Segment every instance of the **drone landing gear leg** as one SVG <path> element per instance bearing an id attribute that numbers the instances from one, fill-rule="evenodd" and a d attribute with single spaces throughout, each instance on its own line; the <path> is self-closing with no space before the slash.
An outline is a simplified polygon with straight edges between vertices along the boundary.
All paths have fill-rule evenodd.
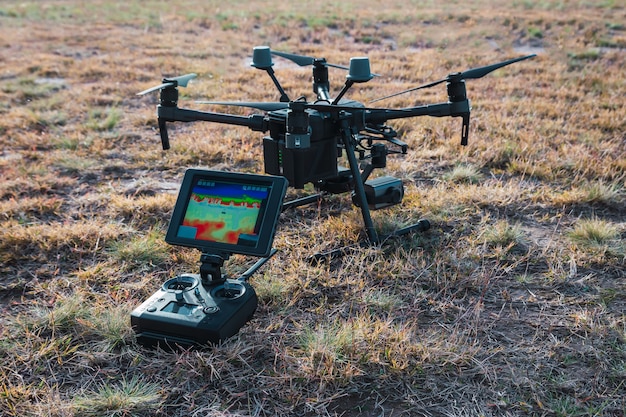
<path id="1" fill-rule="evenodd" d="M 402 236 L 417 231 L 427 231 L 430 227 L 430 222 L 425 219 L 421 219 L 416 223 L 412 225 L 398 230 L 390 234 L 379 236 L 373 224 L 368 204 L 363 182 L 363 178 L 354 152 L 355 150 L 347 118 L 342 121 L 342 138 L 346 151 L 350 167 L 351 173 L 354 179 L 354 191 L 356 200 L 360 207 L 368 236 L 370 244 L 376 245 L 391 238 Z M 315 254 L 308 259 L 312 263 L 319 263 L 326 259 L 330 259 L 344 254 L 350 249 L 355 247 L 340 248 L 324 253 Z M 359 247 L 365 247 L 367 243 L 364 242 L 355 246 Z"/>
<path id="2" fill-rule="evenodd" d="M 342 119 L 342 136 L 352 175 L 354 179 L 354 190 L 355 196 L 359 204 L 367 233 L 370 243 L 374 245 L 379 244 L 379 238 L 373 224 L 366 196 L 361 174 L 357 159 L 356 159 L 354 146 L 352 142 L 352 136 L 347 118 Z"/>

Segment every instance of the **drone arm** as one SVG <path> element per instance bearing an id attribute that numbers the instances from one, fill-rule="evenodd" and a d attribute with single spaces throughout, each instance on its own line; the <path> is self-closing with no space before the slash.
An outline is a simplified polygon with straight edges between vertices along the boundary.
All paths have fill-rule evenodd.
<path id="1" fill-rule="evenodd" d="M 209 112 L 205 112 L 175 107 L 159 106 L 157 108 L 159 123 L 159 128 L 163 122 L 187 122 L 204 121 L 227 124 L 247 127 L 254 131 L 264 132 L 268 130 L 268 124 L 263 115 L 255 114 L 248 116 L 241 116 L 226 114 Z"/>
<path id="2" fill-rule="evenodd" d="M 389 120 L 413 117 L 422 116 L 442 117 L 453 116 L 462 116 L 466 113 L 470 113 L 470 104 L 468 99 L 460 102 L 450 102 L 406 108 L 396 110 L 390 109 L 385 109 L 377 110 L 371 109 L 366 111 L 365 116 L 366 123 L 383 123 Z"/>
<path id="3" fill-rule="evenodd" d="M 466 146 L 468 141 L 470 113 L 471 108 L 469 100 L 465 100 L 421 106 L 396 110 L 391 109 L 371 110 L 367 110 L 365 114 L 365 119 L 366 123 L 383 123 L 389 120 L 420 116 L 443 117 L 463 117 L 461 145 Z"/>

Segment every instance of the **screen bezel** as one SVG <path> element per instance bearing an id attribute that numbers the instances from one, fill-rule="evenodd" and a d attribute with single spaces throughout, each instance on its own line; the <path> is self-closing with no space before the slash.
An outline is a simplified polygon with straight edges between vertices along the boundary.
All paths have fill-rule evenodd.
<path id="1" fill-rule="evenodd" d="M 169 244 L 196 248 L 207 254 L 240 254 L 264 257 L 269 256 L 279 215 L 281 210 L 288 183 L 287 178 L 276 176 L 195 169 L 188 169 L 185 173 L 170 221 L 165 240 Z M 199 180 L 204 180 L 225 183 L 232 183 L 238 185 L 263 186 L 269 188 L 267 200 L 260 214 L 262 217 L 256 246 L 249 246 L 187 238 L 178 236 L 178 229 L 182 224 L 195 185 Z"/>

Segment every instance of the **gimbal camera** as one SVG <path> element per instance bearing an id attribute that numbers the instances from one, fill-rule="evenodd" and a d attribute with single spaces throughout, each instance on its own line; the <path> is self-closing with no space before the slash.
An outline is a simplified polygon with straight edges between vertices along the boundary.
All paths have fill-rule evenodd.
<path id="1" fill-rule="evenodd" d="M 441 83 L 446 83 L 448 102 L 396 109 L 366 107 L 360 102 L 342 98 L 354 84 L 368 82 L 377 75 L 370 72 L 370 63 L 367 57 L 351 57 L 349 67 L 331 64 L 324 59 L 273 51 L 267 45 L 253 48 L 252 67 L 266 71 L 274 83 L 280 95 L 279 102 L 217 102 L 205 101 L 200 103 L 249 107 L 264 113 L 246 116 L 200 111 L 178 107 L 178 87 L 185 87 L 197 74 L 162 79 L 162 83 L 137 94 L 142 95 L 160 89 L 159 103 L 157 107 L 158 123 L 163 150 L 169 149 L 167 123 L 204 121 L 242 126 L 258 132 L 270 132 L 263 138 L 264 168 L 267 174 L 286 177 L 290 186 L 300 189 L 307 183 L 313 184 L 318 194 L 284 203 L 283 209 L 314 202 L 324 193 L 334 194 L 352 192 L 352 202 L 360 208 L 369 241 L 375 245 L 382 240 L 375 229 L 369 211 L 401 203 L 404 192 L 402 180 L 387 176 L 368 179 L 374 169 L 386 167 L 386 156 L 393 153 L 406 154 L 409 146 L 397 138 L 397 132 L 385 123 L 391 120 L 421 116 L 444 117 L 458 117 L 462 118 L 461 145 L 467 145 L 471 107 L 466 92 L 465 80 L 480 78 L 497 69 L 535 56 L 529 55 L 487 66 L 450 74 L 443 79 L 381 98 L 377 101 L 408 92 L 432 87 Z M 272 55 L 288 59 L 301 66 L 312 66 L 313 79 L 312 84 L 316 99 L 312 103 L 303 98 L 290 99 L 278 81 L 273 70 Z M 329 66 L 349 70 L 344 86 L 335 97 L 331 97 L 328 70 Z M 431 225 L 423 218 L 415 224 L 395 232 L 394 235 L 428 229 Z M 349 164 L 348 168 L 340 167 L 337 160 L 345 153 Z"/>

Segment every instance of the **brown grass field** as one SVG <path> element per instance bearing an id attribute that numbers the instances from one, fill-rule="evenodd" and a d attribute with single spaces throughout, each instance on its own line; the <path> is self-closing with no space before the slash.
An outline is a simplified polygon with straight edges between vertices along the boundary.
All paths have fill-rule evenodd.
<path id="1" fill-rule="evenodd" d="M 165 1 L 2 0 L 0 8 L 0 416 L 626 416 L 626 4 L 621 0 L 579 1 L 538 0 L 416 1 L 329 1 L 271 2 L 177 0 Z M 406 156 L 390 156 L 384 174 L 402 178 L 407 193 L 402 204 L 372 213 L 377 229 L 388 232 L 427 217 L 433 228 L 380 245 L 351 251 L 327 263 L 311 266 L 306 257 L 366 239 L 360 214 L 347 195 L 335 195 L 281 214 L 274 244 L 279 252 L 250 280 L 260 299 L 255 316 L 236 336 L 215 347 L 175 352 L 146 349 L 136 342 L 129 313 L 171 277 L 198 269 L 199 251 L 165 244 L 164 235 L 184 171 L 191 167 L 263 173 L 262 134 L 242 127 L 202 122 L 169 124 L 172 149 L 161 150 L 156 121 L 157 94 L 135 95 L 166 77 L 195 72 L 199 76 L 181 91 L 180 107 L 250 115 L 255 110 L 198 105 L 197 100 L 278 101 L 278 94 L 267 74 L 249 67 L 253 46 L 326 58 L 331 63 L 347 65 L 351 56 L 369 56 L 376 79 L 354 86 L 346 96 L 364 103 L 465 70 L 532 53 L 538 55 L 466 83 L 473 110 L 468 147 L 459 146 L 461 119 L 421 117 L 390 122 L 410 148 Z M 313 98 L 310 69 L 275 57 L 275 73 L 290 96 Z M 396 108 L 447 101 L 445 84 L 380 101 L 374 105 Z M 236 254 L 225 265 L 226 272 L 235 277 L 255 260 Z M 332 92 L 337 93 L 345 80 L 344 70 L 330 69 Z M 288 191 L 288 199 L 315 191 L 308 188 Z"/>

